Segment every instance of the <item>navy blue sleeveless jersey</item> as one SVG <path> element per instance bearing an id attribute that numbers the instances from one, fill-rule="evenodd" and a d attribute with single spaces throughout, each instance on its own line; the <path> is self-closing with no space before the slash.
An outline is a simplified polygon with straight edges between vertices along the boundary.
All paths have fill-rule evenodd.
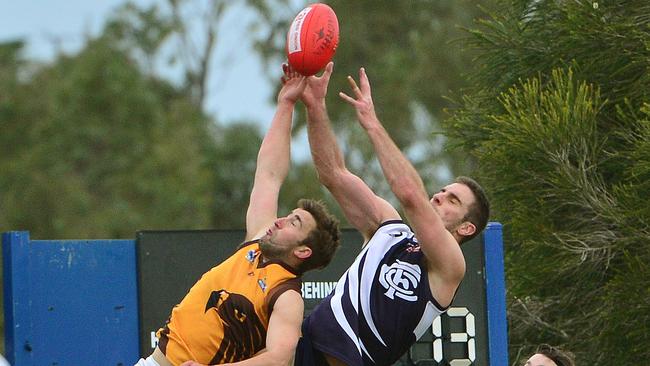
<path id="1" fill-rule="evenodd" d="M 424 255 L 411 229 L 401 221 L 389 221 L 382 224 L 362 250 L 352 265 L 342 276 L 333 292 L 321 302 L 305 320 L 304 326 L 315 349 L 335 357 L 349 365 L 393 365 L 431 325 L 434 319 L 446 310 L 439 305 L 431 295 Z"/>

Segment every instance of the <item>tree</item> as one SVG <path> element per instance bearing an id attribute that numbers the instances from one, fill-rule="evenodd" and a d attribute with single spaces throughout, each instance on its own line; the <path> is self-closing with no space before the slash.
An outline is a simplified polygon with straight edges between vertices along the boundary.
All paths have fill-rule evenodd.
<path id="1" fill-rule="evenodd" d="M 115 47 L 109 38 L 91 39 L 82 53 L 72 57 L 61 55 L 53 65 L 38 69 L 24 82 L 18 85 L 11 107 L 15 112 L 1 123 L 10 126 L 20 126 L 2 134 L 9 142 L 11 153 L 0 157 L 4 169 L 1 181 L 4 207 L 9 208 L 1 225 L 9 229 L 28 229 L 37 237 L 57 238 L 68 237 L 133 237 L 134 231 L 142 228 L 203 227 L 209 222 L 210 192 L 210 169 L 206 162 L 205 155 L 211 144 L 207 118 L 186 98 L 166 82 L 144 76 L 129 56 Z"/>
<path id="2" fill-rule="evenodd" d="M 240 122 L 218 128 L 214 135 L 215 141 L 215 150 L 210 159 L 213 169 L 214 181 L 212 189 L 215 203 L 212 209 L 211 220 L 212 227 L 219 229 L 228 229 L 245 228 L 245 219 L 256 166 L 256 158 L 262 139 L 258 127 L 251 123 Z"/>
<path id="3" fill-rule="evenodd" d="M 133 57 L 141 62 L 144 71 L 153 75 L 161 64 L 174 69 L 181 74 L 179 83 L 195 104 L 203 109 L 207 95 L 209 77 L 215 70 L 213 62 L 216 51 L 221 44 L 220 26 L 231 12 L 253 13 L 252 20 L 240 20 L 254 25 L 255 17 L 274 17 L 277 12 L 287 8 L 288 0 L 249 0 L 239 3 L 226 0 L 199 1 L 193 0 L 165 0 L 141 7 L 129 2 L 117 9 L 107 23 L 105 33 L 119 40 L 124 50 L 128 50 Z"/>
<path id="4" fill-rule="evenodd" d="M 257 149 L 261 139 L 259 131 L 247 124 L 237 123 L 223 128 L 201 111 L 212 54 L 217 44 L 217 26 L 231 3 L 224 1 L 212 2 L 203 8 L 194 1 L 170 1 L 165 5 L 156 3 L 142 9 L 129 3 L 117 9 L 98 38 L 90 37 L 82 50 L 76 55 L 61 55 L 50 65 L 34 65 L 20 59 L 20 41 L 4 45 L 1 50 L 0 82 L 8 94 L 0 99 L 3 148 L 7 150 L 0 158 L 3 175 L 0 179 L 0 201 L 6 209 L 0 215 L 0 226 L 9 229 L 28 229 L 36 237 L 132 237 L 135 230 L 142 229 L 226 227 L 242 227 Z M 181 68 L 182 81 L 177 86 L 159 76 L 156 67 L 169 55 L 163 50 L 171 44 L 178 51 L 170 61 Z M 203 16 L 197 33 L 196 11 Z"/>
<path id="5" fill-rule="evenodd" d="M 650 256 L 650 213 L 647 205 L 650 158 L 648 147 L 648 102 L 650 55 L 649 7 L 642 1 L 619 2 L 522 0 L 518 1 L 501 1 L 489 13 L 491 17 L 472 30 L 471 45 L 480 52 L 459 108 L 445 124 L 447 133 L 477 161 L 478 175 L 491 193 L 496 219 L 504 223 L 509 310 L 511 361 L 516 365 L 540 343 L 560 344 L 577 354 L 579 364 L 602 365 L 635 363 L 650 356 L 646 346 L 650 340 L 650 281 L 648 275 Z"/>

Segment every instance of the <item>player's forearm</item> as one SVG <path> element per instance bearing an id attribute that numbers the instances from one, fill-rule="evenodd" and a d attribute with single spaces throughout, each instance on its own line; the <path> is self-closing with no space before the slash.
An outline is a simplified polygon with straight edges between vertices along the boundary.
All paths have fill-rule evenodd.
<path id="1" fill-rule="evenodd" d="M 281 102 L 278 105 L 270 127 L 264 138 L 258 154 L 256 173 L 256 177 L 282 182 L 286 177 L 288 173 L 290 165 L 290 148 L 292 119 L 294 104 L 287 102 Z"/>
<path id="2" fill-rule="evenodd" d="M 251 358 L 241 361 L 233 363 L 227 364 L 225 365 L 238 366 L 291 366 L 293 359 L 293 353 L 280 355 L 267 352 L 263 352 Z"/>
<path id="3" fill-rule="evenodd" d="M 232 363 L 220 364 L 223 366 L 292 366 L 293 356 L 293 351 L 279 356 L 275 355 L 269 353 L 264 350 L 253 357 L 245 360 Z M 180 366 L 217 366 L 215 365 L 206 365 L 193 361 L 187 361 Z"/>
<path id="4" fill-rule="evenodd" d="M 402 205 L 407 209 L 416 202 L 428 199 L 424 185 L 419 175 L 411 163 L 393 141 L 379 121 L 377 120 L 372 127 L 366 130 L 371 141 L 385 176 L 393 192 Z"/>
<path id="5" fill-rule="evenodd" d="M 345 164 L 344 159 L 331 126 L 325 105 L 324 104 L 307 108 L 308 122 L 308 138 L 311 152 L 315 167 L 318 173 L 320 181 L 324 184 L 330 184 L 337 174 L 345 169 Z"/>

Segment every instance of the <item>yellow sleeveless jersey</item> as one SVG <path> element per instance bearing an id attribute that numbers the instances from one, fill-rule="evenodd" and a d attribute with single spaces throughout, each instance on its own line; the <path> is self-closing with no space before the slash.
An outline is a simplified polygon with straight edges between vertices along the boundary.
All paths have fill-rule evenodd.
<path id="1" fill-rule="evenodd" d="M 279 261 L 268 261 L 262 264 L 258 240 L 246 243 L 232 256 L 203 275 L 179 304 L 173 308 L 170 318 L 165 326 L 158 331 L 159 347 L 173 365 L 178 365 L 189 360 L 210 365 L 240 361 L 251 357 L 264 348 L 269 319 L 275 301 L 284 291 L 292 289 L 300 293 L 301 280 L 289 266 Z"/>

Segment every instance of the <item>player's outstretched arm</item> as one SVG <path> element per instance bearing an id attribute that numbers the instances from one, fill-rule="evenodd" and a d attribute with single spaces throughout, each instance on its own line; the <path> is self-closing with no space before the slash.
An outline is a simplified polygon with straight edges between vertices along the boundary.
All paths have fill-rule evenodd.
<path id="1" fill-rule="evenodd" d="M 399 219 L 399 214 L 390 204 L 378 196 L 357 176 L 351 173 L 346 167 L 344 158 L 331 126 L 325 102 L 329 80 L 333 69 L 333 65 L 330 61 L 321 77 L 312 76 L 308 78 L 306 87 L 301 98 L 307 107 L 308 131 L 308 137 L 312 156 L 320 181 L 333 195 L 341 207 L 348 221 L 360 231 L 367 241 L 381 223 L 389 219 Z"/>
<path id="2" fill-rule="evenodd" d="M 288 173 L 290 165 L 290 149 L 292 118 L 295 104 L 306 86 L 305 78 L 292 70 L 285 64 L 283 68 L 282 87 L 279 93 L 275 115 L 261 145 L 258 153 L 256 170 L 246 220 L 246 240 L 254 239 L 268 228 L 277 217 L 278 199 L 280 189 Z"/>
<path id="3" fill-rule="evenodd" d="M 358 86 L 352 77 L 348 76 L 353 96 L 349 96 L 343 92 L 339 93 L 340 97 L 350 104 L 354 106 L 360 123 L 369 136 L 385 176 L 392 190 L 402 205 L 408 220 L 412 224 L 423 252 L 427 259 L 430 273 L 435 272 L 436 276 L 443 284 L 451 290 L 451 296 L 464 275 L 465 269 L 465 262 L 458 244 L 452 235 L 445 227 L 444 223 L 431 204 L 421 178 L 413 166 L 393 141 L 377 117 L 372 99 L 370 83 L 365 71 L 362 67 L 359 73 L 360 82 Z M 443 291 L 442 298 L 450 298 L 448 291 Z"/>

